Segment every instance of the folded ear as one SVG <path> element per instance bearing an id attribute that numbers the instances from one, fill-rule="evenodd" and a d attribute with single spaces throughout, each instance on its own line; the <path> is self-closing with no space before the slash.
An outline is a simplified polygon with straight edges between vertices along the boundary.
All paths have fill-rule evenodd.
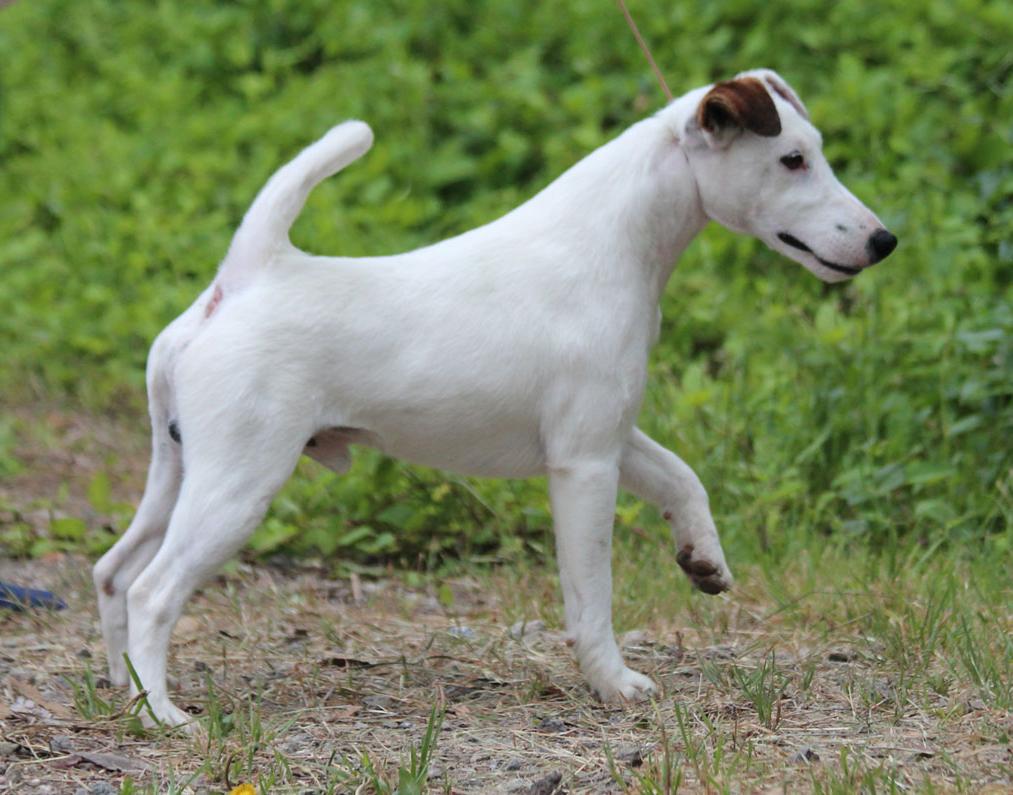
<path id="1" fill-rule="evenodd" d="M 779 135 L 782 128 L 776 108 L 763 82 L 753 77 L 742 77 L 714 85 L 703 98 L 698 107 L 695 119 L 710 147 L 719 148 L 726 146 L 740 133 L 745 130 L 762 136 L 771 137 Z"/>
<path id="2" fill-rule="evenodd" d="M 737 80 L 749 77 L 753 77 L 766 83 L 767 87 L 784 100 L 794 107 L 797 112 L 806 120 L 810 118 L 807 109 L 796 93 L 780 75 L 771 69 L 757 69 L 735 75 Z"/>

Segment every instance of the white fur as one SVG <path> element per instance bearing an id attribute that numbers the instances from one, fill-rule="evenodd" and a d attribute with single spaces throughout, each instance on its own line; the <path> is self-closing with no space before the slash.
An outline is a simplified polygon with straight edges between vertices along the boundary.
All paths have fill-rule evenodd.
<path id="1" fill-rule="evenodd" d="M 659 299 L 679 255 L 710 218 L 762 239 L 830 282 L 841 276 L 784 243 L 775 235 L 787 229 L 825 258 L 863 267 L 867 237 L 879 221 L 836 181 L 821 154 L 819 134 L 805 118 L 801 104 L 774 96 L 784 132 L 773 139 L 733 130 L 720 137 L 702 132 L 693 118 L 705 88 L 687 94 L 588 156 L 529 201 L 498 220 L 449 240 L 401 255 L 361 259 L 310 256 L 292 246 L 286 235 L 313 186 L 366 152 L 373 136 L 363 122 L 342 123 L 274 175 L 251 206 L 211 287 L 155 340 L 147 367 L 154 450 L 147 486 L 133 524 L 94 570 L 112 680 L 127 684 L 123 651 L 128 652 L 158 719 L 177 725 L 190 719 L 168 699 L 165 656 L 171 631 L 193 590 L 241 548 L 303 452 L 341 471 L 348 465 L 348 444 L 366 444 L 405 460 L 470 474 L 509 478 L 548 474 L 568 632 L 589 685 L 603 698 L 636 698 L 655 688 L 650 679 L 625 667 L 611 629 L 611 534 L 618 485 L 659 507 L 669 519 L 684 568 L 697 586 L 714 593 L 732 584 L 702 484 L 687 465 L 634 427 L 644 388 L 648 353 L 659 332 Z M 810 166 L 804 174 L 786 171 L 778 160 L 793 149 L 804 150 Z M 182 434 L 182 445 L 170 438 L 170 422 Z"/>

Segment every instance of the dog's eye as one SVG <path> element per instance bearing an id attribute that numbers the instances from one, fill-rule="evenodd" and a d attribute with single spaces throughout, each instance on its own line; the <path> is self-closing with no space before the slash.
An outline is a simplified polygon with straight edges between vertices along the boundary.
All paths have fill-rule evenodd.
<path id="1" fill-rule="evenodd" d="M 781 158 L 780 161 L 784 166 L 790 170 L 797 170 L 805 166 L 805 161 L 803 155 L 799 152 L 795 151 Z"/>

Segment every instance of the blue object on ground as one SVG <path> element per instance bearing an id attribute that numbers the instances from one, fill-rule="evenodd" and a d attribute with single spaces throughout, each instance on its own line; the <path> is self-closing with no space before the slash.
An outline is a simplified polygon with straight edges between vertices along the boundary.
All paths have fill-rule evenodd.
<path id="1" fill-rule="evenodd" d="M 0 582 L 0 608 L 4 608 L 22 611 L 27 607 L 38 608 L 46 608 L 58 610 L 66 609 L 66 603 L 52 593 L 44 590 L 28 588 L 7 583 Z"/>

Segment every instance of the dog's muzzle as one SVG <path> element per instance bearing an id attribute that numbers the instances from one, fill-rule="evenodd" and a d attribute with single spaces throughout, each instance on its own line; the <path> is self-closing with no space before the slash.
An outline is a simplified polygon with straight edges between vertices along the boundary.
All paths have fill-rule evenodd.
<path id="1" fill-rule="evenodd" d="M 831 262 L 824 259 L 819 256 L 807 245 L 793 236 L 784 232 L 780 232 L 777 236 L 781 241 L 790 246 L 810 254 L 822 265 L 831 270 L 850 276 L 858 275 L 862 268 L 847 266 Z"/>
<path id="2" fill-rule="evenodd" d="M 869 260 L 869 267 L 883 260 L 893 252 L 898 242 L 897 237 L 882 227 L 872 234 L 866 244 Z M 781 232 L 777 234 L 778 239 L 787 245 L 812 255 L 820 264 L 829 269 L 850 276 L 857 275 L 863 268 L 844 265 L 826 260 L 819 256 L 806 244 L 787 232 Z"/>

